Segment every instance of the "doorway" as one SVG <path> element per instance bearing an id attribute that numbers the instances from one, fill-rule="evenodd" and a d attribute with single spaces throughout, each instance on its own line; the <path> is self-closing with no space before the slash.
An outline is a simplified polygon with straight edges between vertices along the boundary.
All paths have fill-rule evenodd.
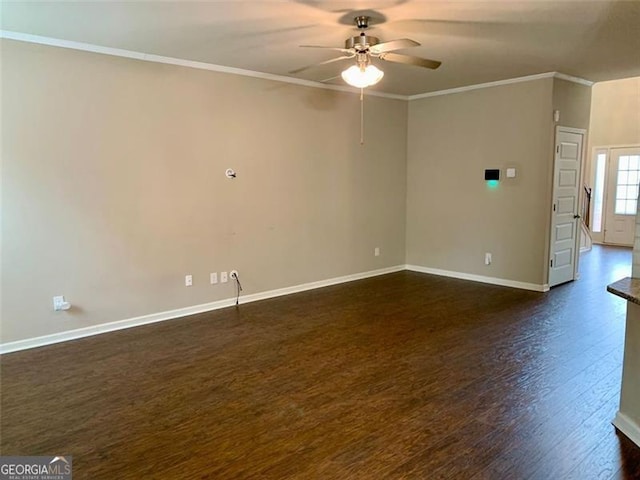
<path id="1" fill-rule="evenodd" d="M 635 234 L 636 217 L 640 178 L 640 147 L 596 148 L 594 157 L 595 175 L 593 190 L 593 206 L 591 230 L 594 242 L 604 244 L 624 246 L 633 246 Z"/>

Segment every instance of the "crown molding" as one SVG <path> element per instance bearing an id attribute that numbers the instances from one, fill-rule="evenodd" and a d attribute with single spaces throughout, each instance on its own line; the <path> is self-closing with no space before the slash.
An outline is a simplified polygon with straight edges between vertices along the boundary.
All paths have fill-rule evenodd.
<path id="1" fill-rule="evenodd" d="M 351 87 L 328 84 L 285 76 L 207 63 L 157 55 L 85 43 L 5 30 L 0 30 L 0 38 L 57 47 L 77 50 L 126 58 L 198 69 L 257 78 L 315 88 L 359 94 L 361 90 Z M 480 89 L 547 78 L 555 78 L 572 82 L 591 87 L 595 82 L 557 72 L 548 72 L 538 74 L 436 91 L 413 95 L 403 95 L 380 92 L 372 90 L 365 90 L 366 95 L 409 101 L 438 96 L 453 94 Z"/>
<path id="2" fill-rule="evenodd" d="M 594 85 L 596 83 L 579 77 L 572 76 L 557 72 L 554 72 L 554 78 L 555 78 L 568 81 L 586 86 L 590 87 Z"/>
<path id="3" fill-rule="evenodd" d="M 517 83 L 526 82 L 547 78 L 556 78 L 576 83 L 587 86 L 593 86 L 594 82 L 560 73 L 556 72 L 548 72 L 544 73 L 490 82 L 437 91 L 429 92 L 422 94 L 412 95 L 408 97 L 408 101 L 438 96 L 460 93 L 480 89 Z"/>
<path id="4" fill-rule="evenodd" d="M 553 78 L 556 73 L 553 72 L 539 74 L 526 76 L 490 82 L 442 90 L 424 93 L 422 94 L 412 95 L 407 98 L 410 100 L 415 100 L 432 97 L 453 94 L 504 85 L 532 81 L 547 78 Z"/>
<path id="5" fill-rule="evenodd" d="M 310 87 L 352 93 L 360 94 L 360 90 L 356 88 L 329 84 L 279 75 L 236 68 L 208 63 L 150 54 L 128 50 L 48 37 L 4 30 L 0 30 L 0 38 L 50 46 L 83 51 L 120 57 L 197 69 L 250 77 L 281 82 Z M 407 100 L 408 96 L 374 91 L 365 89 L 365 95 L 394 99 Z"/>

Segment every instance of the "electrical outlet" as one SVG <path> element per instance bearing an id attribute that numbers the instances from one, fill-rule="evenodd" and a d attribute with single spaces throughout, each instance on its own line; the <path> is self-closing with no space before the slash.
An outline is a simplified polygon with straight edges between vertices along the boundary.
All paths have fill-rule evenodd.
<path id="1" fill-rule="evenodd" d="M 238 271 L 236 270 L 232 270 L 230 273 L 230 278 L 235 279 L 239 278 L 238 277 Z"/>
<path id="2" fill-rule="evenodd" d="M 379 247 L 375 247 L 374 252 L 374 256 L 380 256 L 380 249 Z"/>
<path id="3" fill-rule="evenodd" d="M 227 272 L 221 272 L 220 275 L 220 282 L 223 283 L 227 283 L 228 281 L 228 279 Z"/>
<path id="4" fill-rule="evenodd" d="M 492 254 L 490 253 L 485 253 L 485 265 L 490 265 L 492 262 Z"/>
<path id="5" fill-rule="evenodd" d="M 210 283 L 213 284 L 217 284 L 218 282 L 218 277 L 216 272 L 212 273 L 210 273 Z"/>
<path id="6" fill-rule="evenodd" d="M 192 275 L 186 275 L 185 278 L 185 286 L 189 287 L 192 286 L 193 282 L 193 280 Z"/>

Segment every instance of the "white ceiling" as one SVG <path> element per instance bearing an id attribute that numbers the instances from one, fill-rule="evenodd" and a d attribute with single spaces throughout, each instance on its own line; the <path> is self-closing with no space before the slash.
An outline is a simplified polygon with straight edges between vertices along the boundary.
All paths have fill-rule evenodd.
<path id="1" fill-rule="evenodd" d="M 299 48 L 303 44 L 343 47 L 345 38 L 358 34 L 351 18 L 364 10 L 378 20 L 369 33 L 384 41 L 406 37 L 419 41 L 422 45 L 399 52 L 442 61 L 442 66 L 434 71 L 411 66 L 379 62 L 386 76 L 374 89 L 387 93 L 411 95 L 554 71 L 594 81 L 640 76 L 640 1 L 545 0 L 509 1 L 438 1 L 397 0 L 345 1 L 296 0 L 172 2 L 155 0 L 120 2 L 0 2 L 2 31 L 16 32 L 287 76 L 288 71 L 340 55 L 329 50 Z M 294 76 L 309 80 L 321 80 L 338 75 L 351 61 L 344 61 L 305 71 Z M 341 85 L 340 78 L 330 82 Z"/>

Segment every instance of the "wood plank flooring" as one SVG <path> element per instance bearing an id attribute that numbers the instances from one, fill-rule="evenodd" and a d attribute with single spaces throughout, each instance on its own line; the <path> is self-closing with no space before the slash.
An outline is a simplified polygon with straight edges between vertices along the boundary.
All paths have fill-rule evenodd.
<path id="1" fill-rule="evenodd" d="M 1 361 L 1 454 L 6 455 L 73 455 L 74 479 L 483 479 L 640 479 L 640 450 L 610 424 L 618 407 L 626 302 L 604 291 L 606 285 L 630 273 L 630 250 L 598 247 L 583 256 L 580 280 L 543 294 L 408 272 L 397 273 L 181 319 L 3 356 Z"/>

